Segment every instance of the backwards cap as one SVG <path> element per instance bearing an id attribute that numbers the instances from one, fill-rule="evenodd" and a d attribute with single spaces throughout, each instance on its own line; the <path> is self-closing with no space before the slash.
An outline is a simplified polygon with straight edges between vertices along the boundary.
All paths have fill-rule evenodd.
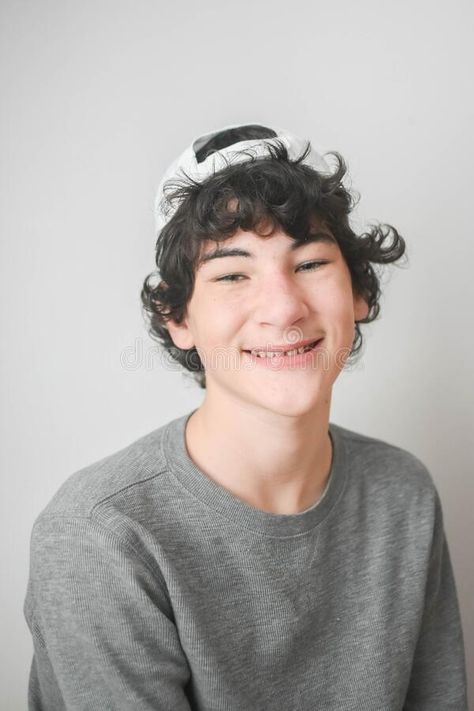
<path id="1" fill-rule="evenodd" d="M 188 177 L 200 183 L 221 170 L 232 164 L 240 163 L 260 158 L 267 158 L 271 155 L 268 145 L 275 146 L 277 142 L 284 144 L 291 160 L 299 158 L 307 146 L 308 141 L 292 134 L 284 129 L 271 128 L 277 135 L 273 137 L 243 140 L 221 149 L 217 150 L 198 163 L 195 154 L 212 138 L 223 131 L 249 125 L 248 123 L 229 125 L 195 138 L 177 159 L 173 161 L 166 171 L 159 185 L 155 200 L 155 221 L 158 234 L 174 215 L 179 206 L 174 200 L 171 204 L 166 200 L 165 193 L 167 185 L 171 186 Z M 320 153 L 311 148 L 303 163 L 315 168 L 318 172 L 327 173 L 331 172 L 329 166 Z"/>

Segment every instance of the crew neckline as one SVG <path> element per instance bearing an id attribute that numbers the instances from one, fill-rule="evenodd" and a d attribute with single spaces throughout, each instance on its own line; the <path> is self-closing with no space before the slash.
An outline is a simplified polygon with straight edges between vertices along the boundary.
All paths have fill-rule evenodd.
<path id="1" fill-rule="evenodd" d="M 205 474 L 190 457 L 186 445 L 185 434 L 187 421 L 196 410 L 195 409 L 171 421 L 165 426 L 164 435 L 162 439 L 162 451 L 171 474 L 175 476 L 185 489 L 217 513 L 236 525 L 257 531 L 275 537 L 287 537 L 302 534 L 309 531 L 323 521 L 338 499 L 343 490 L 346 477 L 346 455 L 344 439 L 338 426 L 330 422 L 329 429 L 333 452 L 330 474 L 325 488 L 321 496 L 313 505 L 301 512 L 293 514 L 277 514 L 263 511 L 244 501 Z"/>

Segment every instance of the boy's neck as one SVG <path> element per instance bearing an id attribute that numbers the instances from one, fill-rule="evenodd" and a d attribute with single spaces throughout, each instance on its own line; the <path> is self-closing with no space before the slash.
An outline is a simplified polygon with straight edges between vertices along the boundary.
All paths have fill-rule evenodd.
<path id="1" fill-rule="evenodd" d="M 291 515 L 304 511 L 318 501 L 323 493 L 329 478 L 332 460 L 332 446 L 329 434 L 329 400 L 323 409 L 298 418 L 266 416 L 251 410 L 216 408 L 207 400 L 188 419 L 185 434 L 186 446 L 190 457 L 203 473 L 242 500 L 256 508 L 270 513 Z"/>

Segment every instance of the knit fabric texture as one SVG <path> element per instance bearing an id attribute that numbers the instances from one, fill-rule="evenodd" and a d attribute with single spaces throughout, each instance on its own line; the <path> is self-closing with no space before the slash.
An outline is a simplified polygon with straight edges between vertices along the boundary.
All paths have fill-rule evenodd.
<path id="1" fill-rule="evenodd" d="M 24 611 L 35 644 L 29 688 L 29 711 L 374 711 L 467 711 L 466 678 L 463 638 L 455 584 L 438 492 L 426 466 L 407 450 L 329 423 L 334 453 L 329 480 L 322 497 L 304 512 L 288 515 L 268 513 L 247 504 L 199 470 L 189 456 L 184 439 L 188 413 L 165 424 L 117 452 L 71 475 L 35 522 L 31 543 L 31 567 Z"/>

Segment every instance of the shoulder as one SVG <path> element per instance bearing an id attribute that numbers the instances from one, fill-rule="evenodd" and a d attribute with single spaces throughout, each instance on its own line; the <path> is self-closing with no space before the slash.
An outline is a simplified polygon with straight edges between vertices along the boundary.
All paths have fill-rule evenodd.
<path id="1" fill-rule="evenodd" d="M 401 446 L 336 425 L 331 423 L 331 428 L 343 445 L 346 455 L 346 468 L 351 482 L 367 496 L 379 501 L 383 499 L 393 505 L 411 506 L 419 509 L 424 508 L 434 510 L 438 502 L 439 496 L 431 473 L 423 461 L 414 454 Z"/>
<path id="2" fill-rule="evenodd" d="M 70 558 L 84 563 L 107 551 L 106 560 L 141 560 L 153 569 L 154 537 L 150 532 L 159 521 L 165 521 L 177 515 L 175 502 L 180 493 L 167 463 L 164 446 L 169 430 L 180 418 L 176 418 L 130 443 L 121 449 L 72 473 L 64 482 L 35 520 L 32 529 L 30 543 L 30 562 L 36 578 L 40 569 L 55 570 Z"/>
<path id="3" fill-rule="evenodd" d="M 177 490 L 166 459 L 164 445 L 170 429 L 180 418 L 176 418 L 130 443 L 121 449 L 72 473 L 61 486 L 33 523 L 30 542 L 30 578 L 24 611 L 29 615 L 33 614 L 33 598 L 42 597 L 46 605 L 51 585 L 94 585 L 94 579 L 101 570 L 114 571 L 122 570 L 124 575 L 138 575 L 141 581 L 147 579 L 156 594 L 157 585 L 163 587 L 163 578 L 156 560 L 157 543 L 152 533 L 154 525 L 166 527 L 166 521 L 177 516 L 175 503 L 180 494 Z"/>
<path id="4" fill-rule="evenodd" d="M 428 560 L 434 536 L 443 529 L 443 513 L 440 497 L 431 473 L 423 461 L 410 451 L 387 441 L 335 426 L 334 431 L 345 454 L 346 487 L 343 499 L 344 515 L 350 526 L 366 531 L 369 539 L 386 550 L 388 546 L 394 554 L 397 549 L 411 552 L 414 557 Z"/>
<path id="5" fill-rule="evenodd" d="M 163 450 L 163 442 L 171 422 L 168 422 L 118 450 L 70 474 L 38 517 L 37 521 L 46 517 L 90 518 L 96 509 L 103 507 L 108 502 L 113 502 L 128 493 L 131 497 L 140 496 L 142 491 L 150 486 L 156 486 L 167 469 L 167 465 Z"/>

